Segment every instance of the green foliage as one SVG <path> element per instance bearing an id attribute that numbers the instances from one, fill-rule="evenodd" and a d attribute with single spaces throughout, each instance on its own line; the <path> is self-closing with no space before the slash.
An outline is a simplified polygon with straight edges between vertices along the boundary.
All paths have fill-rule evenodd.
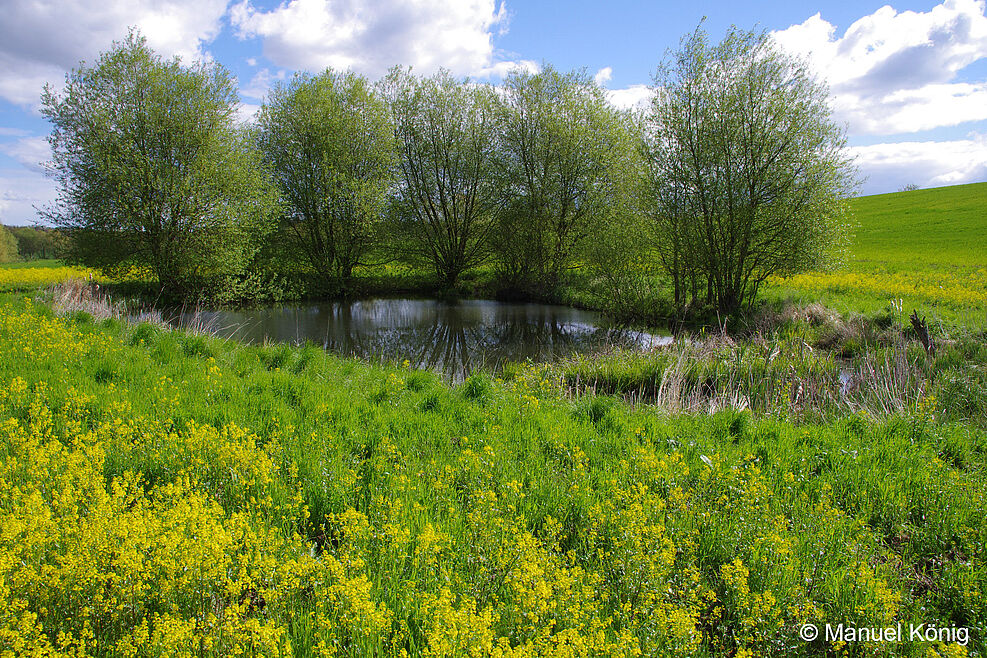
<path id="1" fill-rule="evenodd" d="M 611 230 L 628 218 L 626 188 L 621 184 L 628 180 L 635 155 L 626 118 L 608 103 L 604 90 L 583 71 L 563 74 L 548 66 L 536 74 L 517 69 L 504 78 L 503 91 L 497 98 L 497 182 L 502 198 L 494 244 L 505 285 L 524 292 L 553 292 L 566 272 L 576 266 L 588 247 L 596 246 L 596 261 L 610 265 L 634 253 L 616 242 L 628 232 Z"/>
<path id="2" fill-rule="evenodd" d="M 266 229 L 275 198 L 251 135 L 236 123 L 238 101 L 235 78 L 217 63 L 198 63 L 188 68 L 177 59 L 165 61 L 151 51 L 142 37 L 134 33 L 102 55 L 92 67 L 83 65 L 69 74 L 62 93 L 47 86 L 42 98 L 42 113 L 52 124 L 53 173 L 60 189 L 57 201 L 43 213 L 69 237 L 69 260 L 117 274 L 135 267 L 150 267 L 164 292 L 190 295 L 202 277 L 239 273 L 249 263 Z"/>
<path id="3" fill-rule="evenodd" d="M 429 263 L 445 287 L 453 287 L 463 272 L 485 261 L 489 254 L 489 237 L 496 192 L 490 173 L 493 154 L 496 145 L 492 128 L 493 91 L 488 86 L 456 81 L 445 69 L 428 78 L 416 77 L 406 70 L 393 68 L 384 83 L 394 116 L 400 156 L 401 179 L 395 208 L 397 227 L 406 238 L 402 242 L 407 256 Z"/>
<path id="4" fill-rule="evenodd" d="M 378 246 L 387 195 L 391 188 L 395 162 L 394 133 L 386 105 L 364 78 L 351 73 L 339 73 L 328 69 L 316 77 L 299 74 L 287 85 L 277 85 L 271 90 L 259 116 L 259 143 L 277 181 L 284 203 L 282 224 L 274 239 L 281 247 L 276 253 L 278 260 L 290 263 L 302 260 L 325 280 L 336 278 L 349 279 L 354 267 L 365 264 L 368 254 Z"/>
<path id="5" fill-rule="evenodd" d="M 8 263 L 13 262 L 19 259 L 18 246 L 18 242 L 14 235 L 7 227 L 0 225 L 0 263 Z"/>
<path id="6" fill-rule="evenodd" d="M 59 237 L 57 231 L 47 227 L 39 226 L 22 226 L 18 227 L 7 227 L 17 240 L 17 251 L 23 259 L 52 259 L 60 254 Z"/>
<path id="7" fill-rule="evenodd" d="M 835 645 L 799 640 L 801 623 L 843 623 L 870 627 L 917 623 L 970 628 L 969 652 L 983 654 L 987 615 L 986 436 L 977 426 L 942 423 L 939 408 L 951 402 L 930 400 L 882 419 L 858 412 L 817 424 L 730 410 L 711 415 L 670 415 L 600 396 L 569 400 L 544 385 L 543 370 L 504 384 L 481 376 L 455 390 L 430 376 L 338 358 L 307 347 L 253 347 L 137 325 L 54 318 L 51 311 L 10 296 L 0 301 L 0 368 L 5 510 L 26 528 L 3 541 L 8 596 L 48 638 L 88 625 L 99 647 L 114 647 L 121 637 L 156 637 L 207 656 L 256 651 L 259 638 L 276 637 L 269 651 L 309 655 L 322 640 L 340 656 L 449 654 L 450 637 L 469 637 L 477 654 L 535 655 L 579 641 L 588 655 L 823 655 Z M 960 647 L 908 642 L 880 646 L 885 654 L 918 656 Z M 963 343 L 934 367 L 955 368 L 967 358 L 984 359 L 982 343 Z M 235 605 L 246 579 L 266 601 L 263 610 Z M 207 498 L 216 522 L 193 513 L 198 499 Z M 115 516 L 96 502 L 123 491 Z M 800 328 L 793 327 L 781 348 L 793 351 Z M 58 488 L 28 475 L 49 472 Z M 59 541 L 91 550 L 71 553 Z M 26 629 L 10 626 L 6 642 Z"/>
<path id="8" fill-rule="evenodd" d="M 651 211 L 657 226 L 662 264 L 672 278 L 678 305 L 703 295 L 721 311 L 732 312 L 755 299 L 759 285 L 771 275 L 782 275 L 822 266 L 838 251 L 846 231 L 847 199 L 854 185 L 854 168 L 845 154 L 844 131 L 831 120 L 826 88 L 816 81 L 804 65 L 781 52 L 764 32 L 745 32 L 732 28 L 717 46 L 710 45 L 701 28 L 685 40 L 654 79 L 658 89 L 649 118 L 644 151 L 649 164 L 647 172 Z"/>

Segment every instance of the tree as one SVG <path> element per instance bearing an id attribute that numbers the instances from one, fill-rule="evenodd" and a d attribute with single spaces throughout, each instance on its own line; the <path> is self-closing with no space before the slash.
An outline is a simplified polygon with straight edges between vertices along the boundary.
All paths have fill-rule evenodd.
<path id="1" fill-rule="evenodd" d="M 349 278 L 354 267 L 361 264 L 378 241 L 378 234 L 395 168 L 394 131 L 386 105 L 364 78 L 351 73 L 338 73 L 328 69 L 319 76 L 298 75 L 286 86 L 278 85 L 272 89 L 260 113 L 260 145 L 273 172 L 285 203 L 281 235 L 288 239 L 314 270 L 326 278 L 334 277 Z"/>
<path id="2" fill-rule="evenodd" d="M 163 293 L 184 294 L 204 278 L 238 273 L 251 259 L 275 200 L 252 135 L 236 121 L 238 102 L 235 79 L 217 63 L 203 63 L 185 67 L 178 58 L 165 61 L 151 51 L 144 38 L 132 32 L 122 43 L 116 43 L 91 67 L 81 66 L 66 76 L 65 90 L 59 93 L 46 85 L 42 98 L 42 113 L 54 125 L 49 140 L 53 153 L 52 175 L 60 188 L 57 200 L 43 214 L 69 236 L 68 259 L 114 274 L 134 267 L 147 268 L 156 276 Z"/>
<path id="3" fill-rule="evenodd" d="M 394 68 L 385 81 L 396 125 L 401 176 L 398 200 L 402 223 L 410 235 L 407 247 L 412 255 L 425 259 L 433 266 L 441 282 L 448 287 L 454 286 L 460 274 L 484 261 L 489 256 L 489 239 L 496 192 L 490 173 L 495 143 L 492 122 L 493 91 L 487 86 L 457 81 L 445 70 L 427 78 L 415 77 L 405 70 Z"/>
<path id="4" fill-rule="evenodd" d="M 42 226 L 7 227 L 17 240 L 17 248 L 20 256 L 27 259 L 42 258 L 56 258 L 58 253 L 58 242 L 56 233 L 53 229 Z"/>
<path id="5" fill-rule="evenodd" d="M 844 130 L 832 121 L 826 87 L 815 80 L 804 64 L 780 51 L 765 32 L 743 32 L 733 28 L 718 46 L 711 46 L 701 28 L 688 38 L 655 77 L 656 95 L 650 112 L 648 137 L 643 150 L 648 156 L 652 214 L 660 228 L 662 261 L 672 277 L 678 303 L 684 303 L 687 282 L 694 300 L 705 286 L 705 300 L 724 312 L 733 312 L 756 298 L 758 287 L 768 276 L 788 274 L 823 265 L 838 252 L 846 237 L 847 199 L 856 185 L 855 169 L 847 153 Z"/>
<path id="6" fill-rule="evenodd" d="M 8 263 L 17 261 L 19 257 L 17 240 L 11 231 L 6 227 L 0 224 L 0 263 Z"/>
<path id="7" fill-rule="evenodd" d="M 621 183 L 626 162 L 634 153 L 626 118 L 607 102 L 604 90 L 583 71 L 563 74 L 549 66 L 536 74 L 516 69 L 505 78 L 502 93 L 498 98 L 498 185 L 504 194 L 500 208 L 497 250 L 507 283 L 530 292 L 548 292 L 555 288 L 564 272 L 576 265 L 576 256 L 593 234 L 606 224 L 607 216 L 622 204 Z"/>

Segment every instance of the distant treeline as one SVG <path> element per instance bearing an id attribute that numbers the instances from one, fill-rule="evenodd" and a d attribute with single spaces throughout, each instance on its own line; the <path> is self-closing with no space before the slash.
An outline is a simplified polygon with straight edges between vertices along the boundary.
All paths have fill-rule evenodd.
<path id="1" fill-rule="evenodd" d="M 44 226 L 6 226 L 0 225 L 0 263 L 7 263 L 22 260 L 50 259 L 58 257 L 60 253 L 58 231 Z"/>
<path id="2" fill-rule="evenodd" d="M 730 312 L 751 301 L 765 277 L 821 265 L 840 243 L 854 167 L 844 156 L 843 132 L 831 121 L 825 92 L 797 61 L 777 50 L 766 34 L 733 30 L 716 46 L 698 29 L 660 71 L 651 108 L 642 112 L 619 111 L 585 71 L 513 70 L 498 86 L 457 79 L 444 70 L 425 78 L 398 66 L 376 85 L 353 73 L 302 74 L 272 88 L 253 123 L 239 123 L 236 79 L 218 64 L 163 60 L 135 33 L 71 75 L 63 92 L 44 91 L 41 110 L 54 126 L 51 141 L 60 196 L 44 215 L 66 234 L 68 259 L 112 273 L 142 268 L 151 273 L 164 293 L 185 298 L 210 291 L 216 296 L 262 297 L 274 288 L 291 296 L 303 285 L 328 291 L 345 289 L 357 268 L 402 261 L 432 271 L 439 287 L 455 289 L 464 274 L 481 266 L 492 272 L 498 290 L 518 296 L 551 299 L 578 269 L 603 306 L 632 308 L 652 301 L 657 287 L 670 290 L 669 301 L 679 310 L 699 306 Z"/>

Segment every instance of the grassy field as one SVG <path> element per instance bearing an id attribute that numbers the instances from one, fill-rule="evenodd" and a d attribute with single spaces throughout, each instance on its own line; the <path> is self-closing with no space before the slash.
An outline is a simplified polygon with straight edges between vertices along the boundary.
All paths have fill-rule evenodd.
<path id="1" fill-rule="evenodd" d="M 945 266 L 978 269 L 987 267 L 987 183 L 970 184 L 862 197 L 854 201 L 853 208 L 857 224 L 851 258 L 854 270 L 865 271 L 869 269 L 894 271 L 909 270 L 919 266 L 938 268 Z"/>
<path id="2" fill-rule="evenodd" d="M 833 655 L 984 656 L 987 646 L 987 348 L 977 324 L 985 308 L 975 250 L 982 185 L 860 199 L 858 249 L 849 270 L 775 284 L 776 299 L 824 300 L 866 317 L 843 317 L 816 303 L 762 314 L 765 329 L 748 340 L 703 334 L 652 354 L 615 353 L 553 365 L 519 364 L 451 386 L 430 373 L 337 358 L 312 345 L 252 347 L 151 324 L 126 323 L 96 297 L 80 295 L 94 315 L 64 307 L 44 286 L 90 273 L 60 266 L 0 269 L 0 374 L 0 655 L 191 656 L 816 656 Z M 807 625 L 904 629 L 905 642 L 804 640 L 800 632 Z M 951 324 L 933 356 L 900 328 L 911 305 Z M 942 261 L 923 259 L 953 215 L 934 208 L 954 197 L 965 238 L 945 244 Z"/>
<path id="3" fill-rule="evenodd" d="M 48 268 L 58 268 L 64 265 L 62 261 L 55 259 L 37 259 L 33 260 L 28 260 L 5 263 L 0 263 L 0 270 L 7 269 L 25 269 Z"/>
<path id="4" fill-rule="evenodd" d="M 594 396 L 567 398 L 545 368 L 520 368 L 507 383 L 479 375 L 454 388 L 430 374 L 339 359 L 313 347 L 254 347 L 80 314 L 58 317 L 45 305 L 7 296 L 0 307 L 0 597 L 0 645 L 17 655 L 58 650 L 99 655 L 385 655 L 462 656 L 803 655 L 887 653 L 882 643 L 803 642 L 798 633 L 803 623 L 881 626 L 922 623 L 936 632 L 933 640 L 892 645 L 891 653 L 927 656 L 984 652 L 987 614 L 985 434 L 965 424 L 944 423 L 928 396 L 896 414 L 847 413 L 833 422 L 803 423 L 783 412 L 672 416 Z"/>
<path id="5" fill-rule="evenodd" d="M 902 322 L 912 308 L 953 326 L 987 328 L 987 222 L 987 183 L 973 184 L 862 197 L 853 201 L 855 231 L 845 267 L 832 272 L 810 273 L 774 281 L 767 295 L 775 299 L 794 299 L 807 303 L 819 301 L 842 312 L 876 313 L 889 310 Z"/>

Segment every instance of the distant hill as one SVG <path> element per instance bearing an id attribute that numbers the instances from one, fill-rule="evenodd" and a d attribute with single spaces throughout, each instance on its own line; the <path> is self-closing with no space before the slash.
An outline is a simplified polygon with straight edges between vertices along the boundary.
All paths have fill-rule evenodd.
<path id="1" fill-rule="evenodd" d="M 964 267 L 987 267 L 987 183 L 969 184 L 861 197 L 853 200 L 856 227 L 850 255 L 855 268 L 867 269 L 871 266 L 886 266 L 893 269 L 915 269 L 916 264 L 956 265 Z"/>

